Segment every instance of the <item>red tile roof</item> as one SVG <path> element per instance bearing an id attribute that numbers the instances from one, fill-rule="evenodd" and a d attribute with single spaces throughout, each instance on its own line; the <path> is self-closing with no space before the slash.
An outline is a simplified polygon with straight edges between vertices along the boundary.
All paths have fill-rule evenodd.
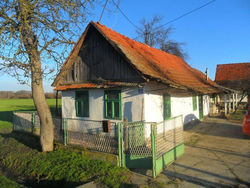
<path id="1" fill-rule="evenodd" d="M 250 80 L 250 63 L 237 63 L 233 64 L 221 64 L 217 65 L 215 81 L 226 81 L 243 80 Z"/>
<path id="2" fill-rule="evenodd" d="M 111 44 L 114 48 L 118 50 L 125 55 L 133 67 L 134 67 L 143 75 L 149 78 L 152 78 L 162 82 L 173 86 L 180 87 L 192 90 L 196 92 L 205 93 L 211 93 L 218 92 L 216 85 L 212 80 L 206 80 L 206 76 L 201 72 L 191 67 L 184 61 L 180 58 L 176 56 L 151 47 L 145 44 L 138 42 L 116 32 L 99 23 L 91 22 L 88 26 L 84 33 L 88 30 L 89 26 L 90 25 L 94 26 Z M 82 45 L 83 40 L 79 39 L 76 45 Z M 76 46 L 72 51 L 76 51 L 75 53 L 79 52 Z M 67 59 L 63 67 L 68 65 Z M 55 79 L 54 85 L 55 87 L 57 83 Z M 84 35 L 81 36 L 84 38 Z"/>
<path id="3" fill-rule="evenodd" d="M 215 82 L 226 87 L 227 87 L 238 90 L 250 90 L 250 63 L 237 63 L 233 64 L 221 64 L 217 65 L 216 73 Z"/>

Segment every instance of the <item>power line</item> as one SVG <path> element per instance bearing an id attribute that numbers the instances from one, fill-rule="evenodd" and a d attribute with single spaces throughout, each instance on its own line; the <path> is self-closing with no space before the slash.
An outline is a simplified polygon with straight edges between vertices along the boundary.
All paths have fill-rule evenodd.
<path id="1" fill-rule="evenodd" d="M 178 20 L 201 9 L 215 2 L 217 0 L 212 0 L 208 2 L 199 7 L 196 8 L 177 17 L 153 29 L 155 30 L 160 29 L 162 27 Z M 135 28 L 143 33 L 144 31 L 131 21 L 131 19 L 119 8 L 119 4 L 118 6 L 114 1 L 115 0 L 112 0 L 113 3 L 120 12 L 127 20 L 131 25 L 135 27 Z M 142 35 L 142 34 L 136 37 L 137 38 Z"/>
<path id="2" fill-rule="evenodd" d="M 162 27 L 178 20 L 194 12 L 199 10 L 200 9 L 205 7 L 212 3 L 213 3 L 217 0 L 212 0 L 208 2 L 203 5 L 192 10 L 186 13 L 171 20 L 166 23 L 155 28 L 153 29 L 158 29 Z"/>
<path id="3" fill-rule="evenodd" d="M 118 10 L 116 7 L 114 14 L 115 12 L 115 19 L 113 25 L 110 27 L 112 28 L 116 25 L 118 18 Z M 118 0 L 117 3 L 117 4 L 119 8 L 120 0 Z"/>
<path id="4" fill-rule="evenodd" d="M 154 30 L 160 29 L 160 28 L 165 26 L 182 18 L 196 11 L 198 11 L 198 10 L 203 8 L 216 1 L 217 0 L 212 0 L 206 3 L 201 6 L 194 9 L 179 16 L 169 21 L 164 24 L 161 25 L 153 29 Z M 136 40 L 140 37 L 143 36 L 144 30 L 143 32 L 140 28 L 140 30 L 142 33 L 138 35 L 138 36 L 133 39 Z"/>
<path id="5" fill-rule="evenodd" d="M 103 9 L 98 22 L 100 22 L 102 18 L 103 14 L 107 4 L 108 0 L 106 0 L 105 4 L 104 5 Z"/>
<path id="6" fill-rule="evenodd" d="M 119 8 L 119 4 L 118 6 L 114 1 L 115 0 L 112 0 L 113 3 L 120 12 L 127 20 L 130 24 L 134 26 L 134 27 L 142 32 L 144 31 L 141 29 L 129 19 L 129 17 Z"/>

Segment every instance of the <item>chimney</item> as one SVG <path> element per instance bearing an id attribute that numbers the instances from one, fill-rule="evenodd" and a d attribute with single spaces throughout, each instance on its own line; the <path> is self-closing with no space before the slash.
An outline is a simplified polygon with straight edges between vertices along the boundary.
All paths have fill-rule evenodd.
<path id="1" fill-rule="evenodd" d="M 208 78 L 208 69 L 207 67 L 205 72 L 206 76 L 206 80 L 208 80 L 209 76 Z"/>

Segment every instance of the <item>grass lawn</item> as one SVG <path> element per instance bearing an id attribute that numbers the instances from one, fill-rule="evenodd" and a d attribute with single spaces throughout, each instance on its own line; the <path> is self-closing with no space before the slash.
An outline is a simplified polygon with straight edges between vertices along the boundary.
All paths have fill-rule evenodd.
<path id="1" fill-rule="evenodd" d="M 15 111 L 31 111 L 35 110 L 34 104 L 32 99 L 0 99 L 0 128 L 10 128 L 12 125 L 12 112 Z M 56 100 L 54 99 L 47 99 L 47 101 L 51 109 L 52 115 L 55 111 L 56 105 Z M 59 104 L 59 108 L 61 104 L 61 100 L 58 100 Z"/>
<path id="2" fill-rule="evenodd" d="M 3 188 L 24 188 L 25 186 L 19 184 L 9 179 L 5 176 L 4 175 L 0 175 L 0 187 Z"/>
<path id="3" fill-rule="evenodd" d="M 8 187 L 8 185 L 14 185 L 12 187 L 22 187 L 22 186 L 10 180 L 23 179 L 24 181 L 24 186 L 31 187 L 75 187 L 89 181 L 96 181 L 110 187 L 114 187 L 129 186 L 129 173 L 127 169 L 117 167 L 102 161 L 89 159 L 83 155 L 80 149 L 65 146 L 58 144 L 55 145 L 55 151 L 51 152 L 43 153 L 39 151 L 39 137 L 25 133 L 17 132 L 11 132 L 12 120 L 12 111 L 19 110 L 34 110 L 34 106 L 31 99 L 13 99 L 9 100 L 0 100 L 0 166 L 6 174 L 12 174 L 6 177 L 0 173 L 0 187 Z M 52 110 L 55 108 L 55 99 L 49 99 L 48 102 Z"/>

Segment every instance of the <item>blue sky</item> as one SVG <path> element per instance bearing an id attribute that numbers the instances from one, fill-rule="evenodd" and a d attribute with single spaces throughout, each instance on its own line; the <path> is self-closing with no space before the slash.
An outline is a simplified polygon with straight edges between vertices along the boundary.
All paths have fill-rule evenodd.
<path id="1" fill-rule="evenodd" d="M 166 27 L 170 26 L 175 28 L 174 32 L 170 35 L 170 39 L 185 43 L 184 49 L 187 53 L 189 57 L 187 61 L 189 65 L 204 72 L 207 66 L 209 69 L 209 78 L 214 79 L 217 64 L 221 64 L 243 62 L 250 62 L 250 0 L 217 0 L 207 6 L 168 25 Z M 208 0 L 124 0 L 120 0 L 119 5 L 121 9 L 131 20 L 135 25 L 139 26 L 142 18 L 150 19 L 155 15 L 159 15 L 163 17 L 163 24 L 210 1 Z M 130 24 L 113 5 L 112 0 L 110 0 L 102 18 L 101 23 L 114 30 L 131 38 L 136 38 L 135 27 Z M 30 90 L 28 86 L 24 86 L 17 83 L 15 79 L 10 77 L 6 74 L 0 74 L 0 90 L 10 90 L 14 91 L 22 89 Z M 98 4 L 88 20 L 98 21 L 104 2 Z M 52 91 L 50 85 L 52 81 L 45 81 L 44 86 L 46 91 Z"/>

